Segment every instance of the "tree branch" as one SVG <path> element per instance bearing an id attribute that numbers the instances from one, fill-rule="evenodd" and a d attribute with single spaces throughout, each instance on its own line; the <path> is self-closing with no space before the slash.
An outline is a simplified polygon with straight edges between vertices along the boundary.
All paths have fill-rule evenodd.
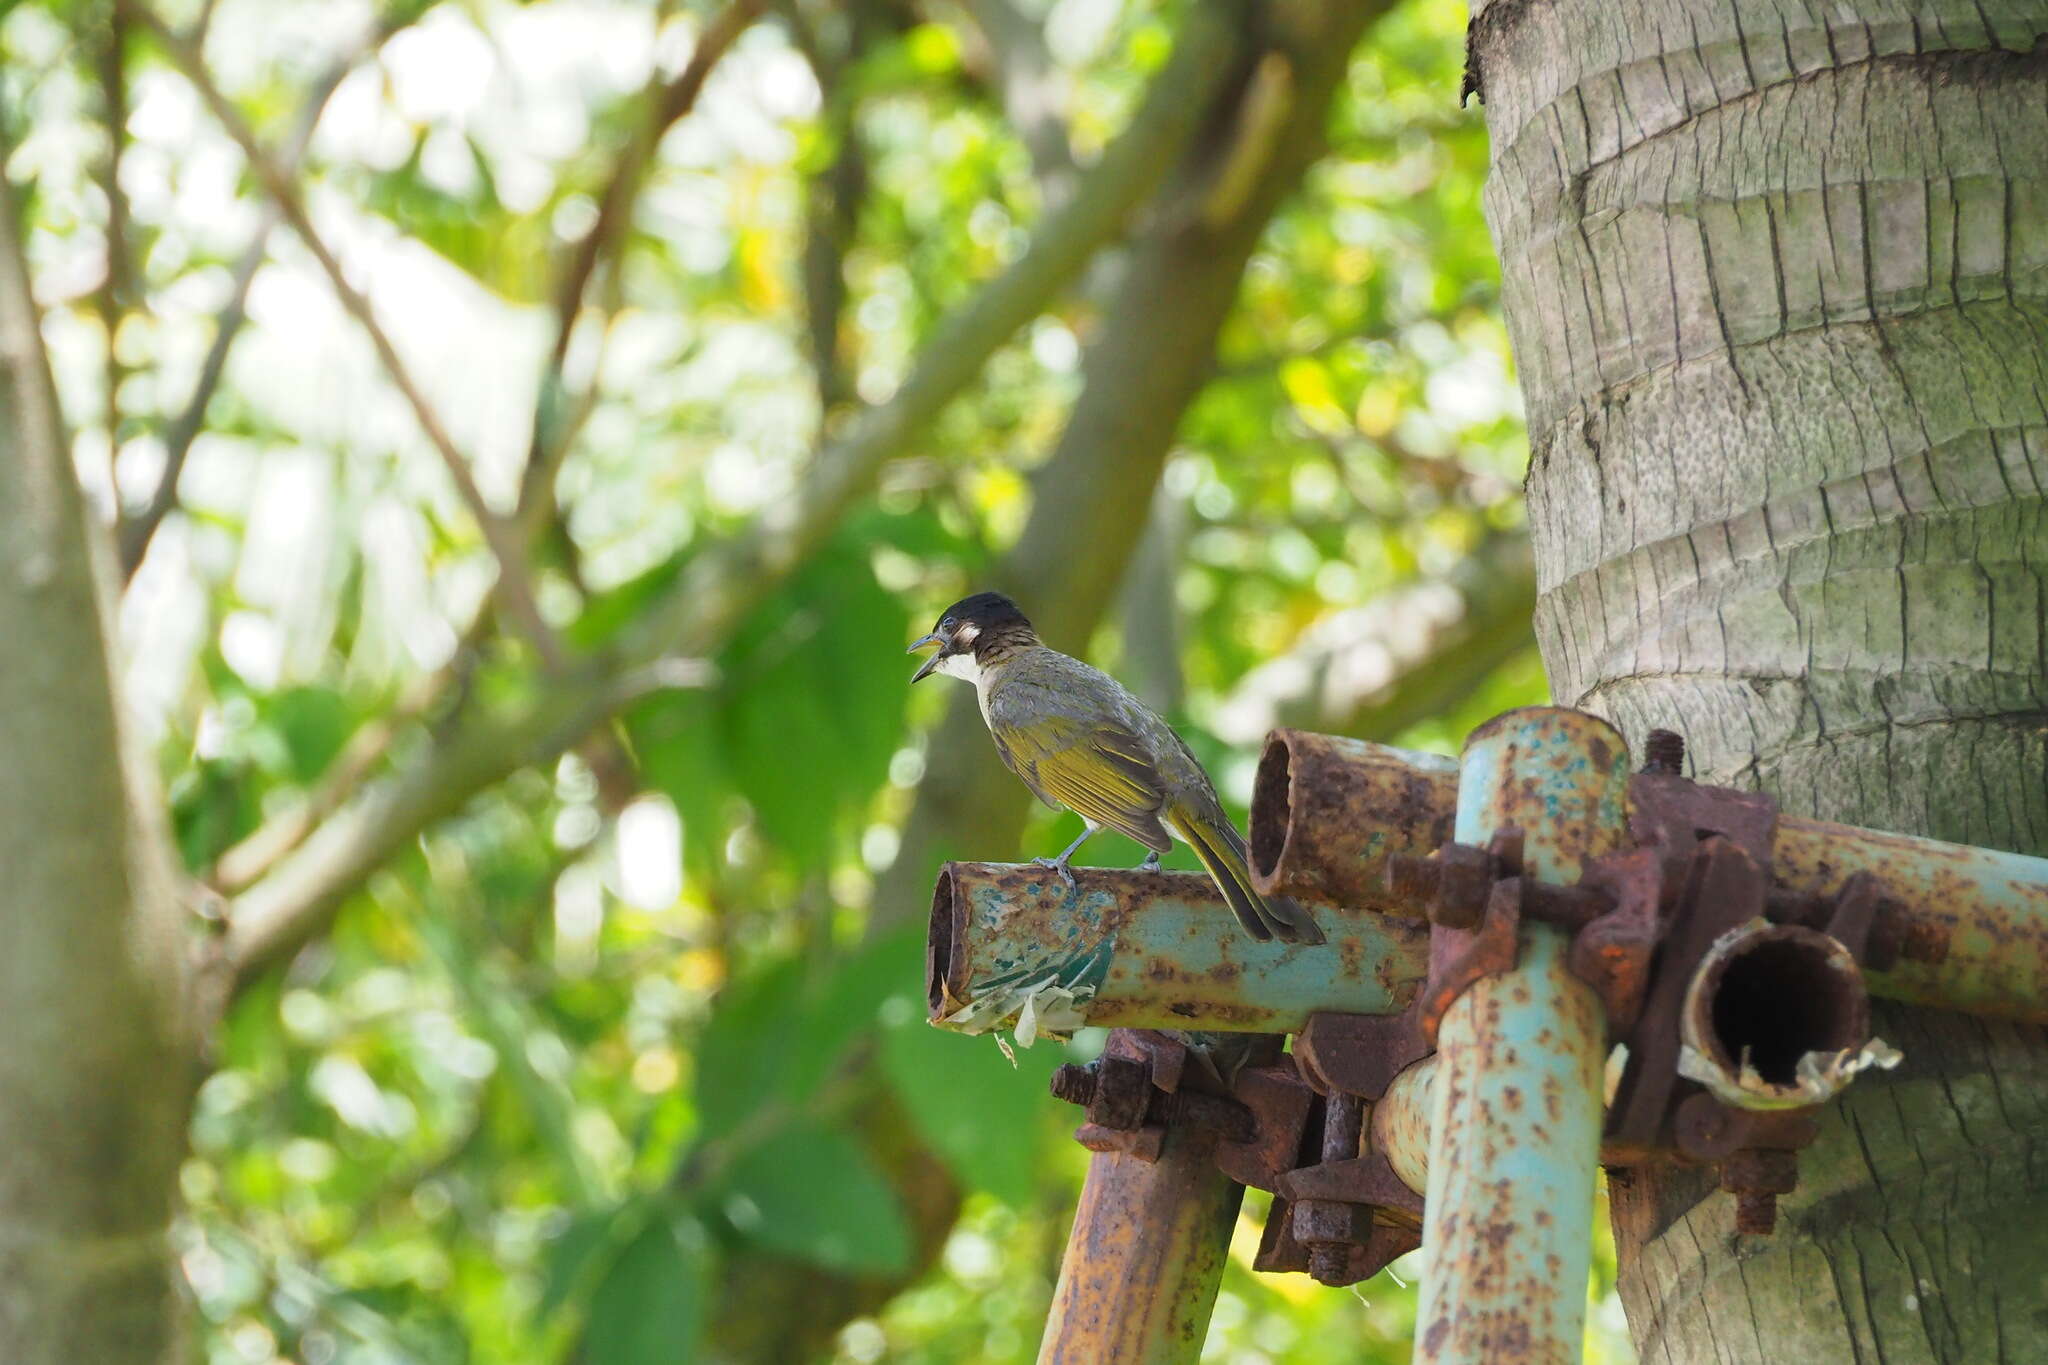
<path id="1" fill-rule="evenodd" d="M 505 720 L 468 722 L 388 780 L 368 786 L 234 901 L 223 951 L 230 981 L 244 984 L 324 930 L 336 909 L 370 873 L 432 825 L 517 768 L 554 755 L 642 688 L 678 684 L 673 669 L 697 670 L 679 681 L 702 677 L 696 659 L 714 658 L 734 628 L 821 544 L 845 509 L 870 485 L 882 462 L 976 376 L 988 356 L 1076 275 L 1099 243 L 1113 235 L 1185 144 L 1229 67 L 1233 31 L 1212 5 L 1192 13 L 1177 48 L 1126 133 L 1103 158 L 1068 205 L 1047 219 L 1022 258 L 987 284 L 940 329 L 895 397 L 856 418 L 845 437 L 824 448 L 800 496 L 731 540 L 698 553 L 675 588 L 651 605 L 605 669 L 596 665 L 552 682 L 530 710 Z"/>
<path id="2" fill-rule="evenodd" d="M 1180 711 L 1186 698 L 1181 653 L 1182 634 L 1176 584 L 1186 533 L 1186 509 L 1179 499 L 1163 486 L 1155 489 L 1144 526 L 1125 574 L 1116 613 L 1122 624 L 1122 674 L 1125 684 L 1150 707 L 1170 716 Z"/>
<path id="3" fill-rule="evenodd" d="M 859 411 L 821 451 L 791 501 L 766 513 L 743 533 L 694 557 L 677 586 L 653 606 L 624 646 L 629 657 L 651 657 L 670 652 L 708 656 L 742 618 L 815 550 L 853 501 L 869 489 L 881 468 L 979 374 L 989 357 L 1080 273 L 1099 245 L 1116 235 L 1178 157 L 1230 67 L 1235 47 L 1233 27 L 1214 4 L 1190 11 L 1174 50 L 1130 124 L 1089 172 L 1070 200 L 1045 218 L 1023 255 L 950 315 L 921 349 L 912 373 L 888 400 Z"/>
<path id="4" fill-rule="evenodd" d="M 282 216 L 273 204 L 265 212 L 236 265 L 229 298 L 216 319 L 214 335 L 186 404 L 165 434 L 165 463 L 149 499 L 133 516 L 122 519 L 117 536 L 123 580 L 133 577 L 162 521 L 177 502 L 177 484 L 194 440 L 204 429 L 207 410 L 222 378 L 232 345 L 246 319 L 247 295 L 266 255 L 266 241 Z M 297 173 L 321 116 L 339 85 L 365 54 L 375 51 L 408 21 L 394 18 L 377 27 L 361 46 L 336 61 L 309 89 L 282 162 L 288 173 Z"/>
<path id="5" fill-rule="evenodd" d="M 435 823 L 459 810 L 469 799 L 528 764 L 553 758 L 612 709 L 614 691 L 601 677 L 586 671 L 551 683 L 533 709 L 508 719 L 473 719 L 432 744 L 427 752 L 383 782 L 366 787 L 349 806 L 314 826 L 304 843 L 232 902 L 222 952 L 230 995 L 324 931 L 338 907 L 367 877 Z"/>
<path id="6" fill-rule="evenodd" d="M 268 820 L 217 858 L 207 882 L 229 896 L 246 889 L 297 847 L 332 813 L 341 808 L 389 753 L 396 740 L 442 696 L 456 671 L 454 663 L 414 679 L 392 706 L 358 728 L 320 776 L 319 782 L 298 804 Z"/>
<path id="7" fill-rule="evenodd" d="M 133 260 L 129 247 L 129 204 L 120 183 L 120 171 L 127 143 L 128 97 L 125 63 L 127 28 L 125 16 L 117 6 L 105 11 L 106 31 L 98 37 L 94 54 L 109 147 L 101 168 L 102 191 L 107 201 L 105 236 L 106 274 L 95 298 L 106 339 L 104 414 L 110 467 L 120 447 L 120 390 L 125 373 L 116 342 L 120 324 L 135 295 Z"/>
<path id="8" fill-rule="evenodd" d="M 1076 170 L 1059 81 L 1040 26 L 1008 0 L 961 0 L 984 39 L 994 66 L 994 79 L 1005 113 L 1032 157 L 1036 179 L 1048 203 L 1056 203 L 1072 186 Z"/>
<path id="9" fill-rule="evenodd" d="M 173 33 L 141 0 L 116 1 L 153 35 L 243 153 L 251 169 L 287 223 L 318 262 L 343 305 L 368 335 L 390 380 L 409 404 L 421 429 L 440 458 L 499 564 L 496 592 L 551 671 L 560 671 L 564 664 L 561 646 L 539 613 L 529 577 L 523 546 L 512 525 L 492 511 L 474 480 L 470 467 L 409 371 L 365 296 L 350 283 L 342 267 L 314 227 L 292 175 L 261 145 L 251 127 L 212 79 L 196 49 Z"/>
<path id="10" fill-rule="evenodd" d="M 260 827 L 219 857 L 210 880 L 217 889 L 230 895 L 248 888 L 302 844 L 320 822 L 345 805 L 414 720 L 434 709 L 460 674 L 454 663 L 414 682 L 390 712 L 360 727 L 305 799 Z M 535 413 L 536 445 L 529 460 L 541 458 L 538 440 L 544 419 L 546 394 L 559 391 L 560 368 L 581 300 L 598 262 L 612 255 L 630 217 L 629 198 L 616 193 L 622 178 L 643 179 L 648 150 L 659 141 L 660 132 L 689 111 L 712 66 L 744 26 L 742 18 L 759 5 L 750 1 L 736 5 L 705 35 L 685 70 L 651 96 L 654 106 L 643 150 L 623 157 L 606 197 L 613 227 L 607 230 L 605 217 L 580 241 L 559 289 L 558 333 L 542 378 L 543 405 Z M 580 394 L 573 410 L 558 426 L 549 449 L 556 464 L 594 405 L 595 386 Z M 671 667 L 649 683 L 647 672 L 621 680 L 622 688 L 687 685 Z M 354 58 L 339 67 L 310 106 L 301 134 L 310 135 L 319 107 Z M 476 649 L 481 628 L 474 624 L 455 654 L 457 662 Z M 196 399 L 185 414 L 195 422 L 204 405 Z M 534 492 L 531 463 L 522 497 Z M 225 348 L 217 336 L 215 352 L 224 358 Z M 303 151 L 304 136 L 299 138 L 294 156 Z M 545 518 L 545 505 L 532 510 Z M 387 25 L 380 43 L 395 25 Z"/>
<path id="11" fill-rule="evenodd" d="M 688 62 L 672 81 L 650 83 L 647 120 L 624 149 L 606 185 L 595 222 L 571 251 L 555 292 L 557 328 L 539 386 L 528 458 L 519 494 L 517 518 L 530 539 L 553 516 L 555 476 L 572 443 L 577 422 L 569 419 L 583 404 L 571 404 L 562 389 L 562 369 L 590 281 L 600 266 L 621 253 L 649 167 L 665 133 L 692 110 L 716 64 L 763 9 L 763 0 L 735 0 L 702 33 Z"/>
<path id="12" fill-rule="evenodd" d="M 1536 597 L 1536 579 L 1526 531 L 1493 534 L 1443 581 L 1414 583 L 1389 593 L 1365 606 L 1333 615 L 1310 629 L 1295 650 L 1250 672 L 1216 714 L 1218 737 L 1240 745 L 1256 744 L 1276 725 L 1386 742 L 1415 724 L 1456 706 L 1501 665 L 1536 645 L 1531 623 Z"/>
<path id="13" fill-rule="evenodd" d="M 862 57 L 870 41 L 872 0 L 860 0 L 842 12 L 845 41 L 826 51 L 822 37 L 807 27 L 796 4 L 786 6 L 792 29 L 822 92 L 824 107 L 821 120 L 833 147 L 830 163 L 806 179 L 806 223 L 801 266 L 808 338 L 821 419 L 828 424 L 836 410 L 851 397 L 843 355 L 842 322 L 847 294 L 844 266 L 868 189 L 868 160 L 858 121 L 860 98 L 856 83 L 845 79 L 850 68 Z"/>

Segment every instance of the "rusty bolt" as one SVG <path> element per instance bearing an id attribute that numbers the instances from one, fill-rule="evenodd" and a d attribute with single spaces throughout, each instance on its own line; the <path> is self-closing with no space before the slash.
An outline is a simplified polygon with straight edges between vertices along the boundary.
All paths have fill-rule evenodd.
<path id="1" fill-rule="evenodd" d="M 1481 922 L 1489 891 L 1501 872 L 1499 862 L 1490 851 L 1449 842 L 1430 858 L 1401 854 L 1388 856 L 1383 880 L 1399 912 L 1425 914 L 1431 923 L 1454 929 L 1473 929 Z"/>
<path id="2" fill-rule="evenodd" d="M 1797 1185 L 1797 1153 L 1792 1151 L 1768 1148 L 1748 1148 L 1733 1154 L 1722 1163 L 1720 1186 L 1736 1196 L 1736 1231 L 1748 1235 L 1767 1235 L 1775 1229 L 1777 1195 L 1791 1192 Z"/>
<path id="3" fill-rule="evenodd" d="M 1068 1063 L 1060 1066 L 1050 1075 L 1050 1091 L 1054 1097 L 1068 1103 L 1085 1106 L 1091 1102 L 1096 1092 L 1096 1074 L 1093 1067 Z"/>
<path id="4" fill-rule="evenodd" d="M 1642 772 L 1677 776 L 1682 773 L 1685 745 L 1683 738 L 1675 732 L 1661 728 L 1650 730 L 1645 738 Z"/>
<path id="5" fill-rule="evenodd" d="M 1767 1192 L 1741 1191 L 1736 1194 L 1735 1224 L 1738 1234 L 1760 1236 L 1769 1235 L 1774 1231 L 1776 1216 L 1776 1196 Z"/>
<path id="6" fill-rule="evenodd" d="M 1384 881 L 1389 894 L 1402 911 L 1421 910 L 1434 900 L 1441 877 L 1441 864 L 1427 858 L 1410 854 L 1393 854 L 1386 859 Z"/>
<path id="7" fill-rule="evenodd" d="M 1322 1243 L 1310 1248 L 1308 1269 L 1312 1277 L 1325 1286 L 1341 1287 L 1351 1282 L 1349 1267 L 1351 1258 L 1349 1246 L 1333 1243 Z"/>
<path id="8" fill-rule="evenodd" d="M 1370 1229 L 1369 1213 L 1360 1207 L 1343 1201 L 1326 1199 L 1303 1199 L 1290 1205 L 1293 1237 L 1309 1249 L 1311 1275 L 1324 1285 L 1339 1286 L 1353 1282 L 1349 1273 L 1352 1248 L 1365 1242 L 1361 1224 Z"/>
<path id="9" fill-rule="evenodd" d="M 1446 845 L 1438 854 L 1440 869 L 1435 896 L 1429 908 L 1430 922 L 1447 928 L 1466 930 L 1476 928 L 1482 919 L 1487 899 L 1497 875 L 1497 865 L 1492 853 L 1456 843 Z"/>
<path id="10" fill-rule="evenodd" d="M 1789 1150 L 1766 1148 L 1747 1148 L 1730 1156 L 1722 1165 L 1721 1182 L 1722 1189 L 1739 1192 L 1746 1190 L 1780 1194 L 1791 1193 L 1797 1186 L 1797 1153 Z"/>

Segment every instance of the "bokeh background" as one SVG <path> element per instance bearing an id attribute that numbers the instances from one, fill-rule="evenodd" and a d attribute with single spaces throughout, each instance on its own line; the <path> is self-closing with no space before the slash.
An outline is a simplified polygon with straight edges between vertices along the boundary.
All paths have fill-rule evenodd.
<path id="1" fill-rule="evenodd" d="M 166 0 L 147 14 L 63 0 L 0 6 L 9 163 L 79 473 L 120 548 L 122 681 L 164 785 L 198 920 L 229 944 L 236 912 L 284 929 L 218 984 L 231 997 L 196 1102 L 178 1238 L 201 1359 L 211 1362 L 1023 1361 L 1032 1358 L 1085 1161 L 1044 1077 L 1100 1037 L 1003 1054 L 923 1024 L 921 923 L 936 859 L 1051 853 L 1072 837 L 1074 817 L 1026 808 L 952 682 L 908 689 L 903 645 L 964 592 L 1007 586 L 1061 646 L 1114 670 L 1179 724 L 1240 817 L 1262 734 L 1282 722 L 1448 752 L 1479 719 L 1546 695 L 1527 621 L 1533 595 L 1519 491 L 1527 455 L 1480 201 L 1486 134 L 1458 99 L 1466 9 L 1453 0 L 1368 5 L 1326 63 L 1243 61 L 1245 34 L 1318 7 L 1169 0 L 380 0 Z M 1248 1271 L 1265 1199 L 1248 1199 L 1204 1359 L 1252 1364 L 1406 1360 L 1420 1257 L 1350 1293 Z M 1114 176 L 1117 139 L 1179 102 L 1200 115 Z M 1628 1358 L 1602 1258 L 1589 1360 Z M 1232 32 L 1208 67 L 1174 67 L 1202 24 Z M 1031 264 L 1058 233 L 1082 234 L 1052 277 Z M 1082 861 L 1134 864 L 1143 851 L 1102 836 Z"/>

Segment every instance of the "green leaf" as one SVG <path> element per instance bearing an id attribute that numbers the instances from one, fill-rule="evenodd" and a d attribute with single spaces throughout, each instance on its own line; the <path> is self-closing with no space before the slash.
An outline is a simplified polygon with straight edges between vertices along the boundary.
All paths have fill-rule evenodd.
<path id="1" fill-rule="evenodd" d="M 784 591 L 751 618 L 721 661 L 724 753 L 730 773 L 755 810 L 765 837 L 801 866 L 816 866 L 827 858 L 842 813 L 872 796 L 899 741 L 908 688 L 901 654 L 908 638 L 908 616 L 902 605 L 876 581 L 863 548 L 842 542 L 796 576 Z"/>
<path id="2" fill-rule="evenodd" d="M 920 1134 L 964 1184 L 985 1191 L 1017 1208 L 1027 1207 L 1035 1192 L 1035 1167 L 1049 1128 L 1048 1078 L 1064 1057 L 1061 1047 L 1044 1043 L 1018 1051 L 1014 1069 L 990 1037 L 965 1037 L 930 1027 L 920 1001 L 915 1010 L 892 1010 L 881 1040 L 881 1064 Z"/>
<path id="3" fill-rule="evenodd" d="M 545 1322 L 576 1296 L 577 1289 L 598 1259 L 608 1248 L 621 1212 L 617 1209 L 608 1209 L 576 1215 L 563 1231 L 546 1245 L 543 1255 L 541 1291 L 535 1308 L 535 1318 Z"/>
<path id="4" fill-rule="evenodd" d="M 701 1140 L 714 1138 L 732 1130 L 752 1112 L 785 1093 L 784 1070 L 789 1048 L 797 1033 L 800 963 L 786 961 L 733 985 L 721 994 L 711 1017 L 699 1039 L 695 1094 Z"/>
<path id="5" fill-rule="evenodd" d="M 679 575 L 687 555 L 679 552 L 640 574 L 590 598 L 581 612 L 565 633 L 570 643 L 581 649 L 594 650 L 610 643 L 622 628 L 632 621 L 654 600 L 671 586 Z"/>
<path id="6" fill-rule="evenodd" d="M 888 1275 L 903 1273 L 910 1264 L 911 1232 L 892 1187 L 855 1142 L 841 1131 L 807 1123 L 788 1127 L 749 1149 L 730 1169 L 722 1197 L 722 1211 L 740 1234 L 764 1249 L 835 1270 L 859 1274 Z"/>
<path id="7" fill-rule="evenodd" d="M 289 774 L 296 783 L 307 784 L 319 777 L 346 743 L 354 729 L 356 717 L 341 694 L 329 688 L 303 685 L 280 692 L 268 702 L 269 718 L 282 737 L 288 758 Z"/>
<path id="8" fill-rule="evenodd" d="M 801 1105 L 828 1076 L 834 1063 L 875 1025 L 885 1002 L 900 996 L 906 1008 L 915 1008 L 922 986 L 922 926 L 909 925 L 874 941 L 809 980 L 800 962 L 782 961 L 738 984 L 722 995 L 699 1042 L 696 1104 L 703 1137 L 728 1133 L 754 1111 L 771 1102 Z"/>
<path id="9" fill-rule="evenodd" d="M 677 690 L 655 694 L 634 705 L 624 716 L 625 731 L 639 767 L 650 786 L 670 797 L 682 822 L 685 869 L 693 876 L 713 878 L 727 832 L 726 803 L 733 781 L 726 771 L 718 736 L 718 700 L 702 690 Z"/>
<path id="10" fill-rule="evenodd" d="M 623 1248 L 592 1296 L 585 1332 L 584 1357 L 589 1365 L 668 1365 L 694 1359 L 704 1323 L 711 1266 L 706 1237 L 695 1221 L 660 1208 L 644 1229 Z"/>

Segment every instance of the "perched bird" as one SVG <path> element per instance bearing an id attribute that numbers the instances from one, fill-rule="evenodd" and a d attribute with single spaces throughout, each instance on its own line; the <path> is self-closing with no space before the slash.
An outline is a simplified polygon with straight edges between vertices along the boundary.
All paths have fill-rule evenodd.
<path id="1" fill-rule="evenodd" d="M 912 683 L 938 672 L 974 683 L 982 713 L 1004 763 L 1048 806 L 1068 808 L 1083 817 L 1085 829 L 1057 858 L 1035 859 L 1074 886 L 1069 860 L 1089 837 L 1107 826 L 1151 849 L 1142 867 L 1153 871 L 1176 837 L 1190 846 L 1248 933 L 1257 939 L 1321 944 L 1325 938 L 1302 907 L 1284 898 L 1262 899 L 1250 884 L 1246 844 L 1226 815 L 1204 770 L 1172 728 L 1106 673 L 1044 645 L 1013 600 L 988 591 L 963 599 L 944 611 L 932 632 L 910 646 L 910 652 L 936 645 L 937 649 L 912 675 Z"/>

